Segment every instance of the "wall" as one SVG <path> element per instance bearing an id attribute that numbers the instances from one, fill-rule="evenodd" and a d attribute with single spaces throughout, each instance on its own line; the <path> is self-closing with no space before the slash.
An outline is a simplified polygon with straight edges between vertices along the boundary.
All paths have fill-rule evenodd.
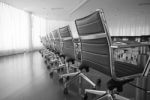
<path id="1" fill-rule="evenodd" d="M 150 35 L 150 5 L 144 4 L 145 3 L 150 3 L 150 1 L 148 0 L 88 0 L 88 2 L 87 2 L 81 7 L 71 15 L 72 19 L 76 19 L 87 15 L 93 12 L 97 9 L 98 9 L 102 8 L 104 11 L 109 28 L 111 36 L 133 36 L 146 35 Z"/>

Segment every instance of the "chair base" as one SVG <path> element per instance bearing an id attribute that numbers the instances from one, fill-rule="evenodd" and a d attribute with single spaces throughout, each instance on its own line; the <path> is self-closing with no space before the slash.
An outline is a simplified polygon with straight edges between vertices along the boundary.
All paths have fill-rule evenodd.
<path id="1" fill-rule="evenodd" d="M 72 78 L 64 84 L 64 92 L 67 88 L 68 87 L 69 87 L 73 81 L 74 81 L 80 77 L 84 79 L 86 81 L 94 87 L 92 88 L 96 88 L 95 82 L 94 84 L 89 78 L 79 71 L 78 72 L 66 74 L 61 77 L 73 76 L 73 78 Z"/>
<path id="2" fill-rule="evenodd" d="M 107 89 L 109 90 L 105 91 L 95 90 L 89 89 L 85 89 L 85 94 L 86 98 L 85 96 L 84 99 L 85 100 L 87 99 L 87 93 L 95 94 L 96 95 L 100 95 L 100 97 L 96 100 L 102 100 L 100 99 L 107 98 L 109 100 L 131 100 L 122 96 L 118 95 L 120 91 L 121 93 L 123 90 L 123 85 L 124 85 L 134 80 L 135 79 L 129 79 L 121 81 L 117 81 L 113 79 L 110 79 L 107 83 Z"/>
<path id="3" fill-rule="evenodd" d="M 96 99 L 96 100 L 100 100 L 106 98 L 109 100 L 131 100 L 129 99 L 119 95 L 113 91 L 108 91 L 110 90 L 106 91 L 102 91 L 89 89 L 85 89 L 85 94 L 83 95 L 85 95 L 83 99 L 83 100 L 87 100 L 88 96 L 87 98 L 87 93 L 96 94 L 94 95 L 98 95 L 101 96 Z"/>
<path id="4" fill-rule="evenodd" d="M 61 69 L 65 68 L 65 64 L 63 64 L 59 65 L 59 66 L 55 68 L 55 67 L 50 69 L 50 77 L 53 77 L 53 72 L 56 71 L 57 71 L 58 75 L 60 73 Z"/>

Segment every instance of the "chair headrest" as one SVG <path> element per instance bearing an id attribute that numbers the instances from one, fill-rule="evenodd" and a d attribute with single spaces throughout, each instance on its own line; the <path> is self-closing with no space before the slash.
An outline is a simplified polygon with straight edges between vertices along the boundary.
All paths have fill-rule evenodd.
<path id="1" fill-rule="evenodd" d="M 79 36 L 88 35 L 94 34 L 99 33 L 97 34 L 104 33 L 105 33 L 105 31 L 102 20 L 100 16 L 99 11 L 95 11 L 95 12 L 85 17 L 75 20 L 76 26 L 77 26 L 77 30 L 79 34 Z"/>
<path id="2" fill-rule="evenodd" d="M 66 27 L 59 28 L 59 30 L 61 38 L 70 37 L 71 37 L 71 32 L 69 26 L 64 26 Z"/>

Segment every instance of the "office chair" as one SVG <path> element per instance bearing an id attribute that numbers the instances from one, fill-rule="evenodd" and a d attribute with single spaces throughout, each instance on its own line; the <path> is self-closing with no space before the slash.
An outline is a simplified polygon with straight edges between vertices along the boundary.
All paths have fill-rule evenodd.
<path id="1" fill-rule="evenodd" d="M 44 45 L 45 45 L 44 41 L 44 37 L 41 37 L 40 35 L 40 40 L 41 44 L 45 47 Z M 42 54 L 42 50 L 44 50 L 43 47 L 40 51 L 41 55 Z"/>
<path id="2" fill-rule="evenodd" d="M 62 47 L 61 38 L 59 34 L 59 30 L 58 29 L 53 31 L 54 43 L 54 50 L 55 58 L 56 58 L 54 62 L 55 62 L 53 67 L 50 72 L 50 76 L 53 77 L 53 73 L 56 69 L 57 70 L 58 74 L 65 65 L 63 60 L 63 56 L 61 55 L 62 51 Z"/>
<path id="3" fill-rule="evenodd" d="M 43 43 L 44 48 L 40 50 L 39 51 L 44 59 L 44 61 L 48 69 L 50 68 L 50 65 L 49 60 L 53 58 L 52 55 L 53 57 L 53 53 L 51 51 L 52 49 L 51 40 L 49 36 L 49 34 L 48 34 L 44 37 L 40 37 L 41 41 L 42 45 Z"/>
<path id="4" fill-rule="evenodd" d="M 68 88 L 71 84 L 74 81 L 80 77 L 81 77 L 87 81 L 95 87 L 95 84 L 90 80 L 80 71 L 79 67 L 81 58 L 80 56 L 80 52 L 81 46 L 79 40 L 80 39 L 73 39 L 72 34 L 70 30 L 69 26 L 65 26 L 65 27 L 59 29 L 61 38 L 62 38 L 63 46 L 62 50 L 64 55 L 65 55 L 66 59 L 65 61 L 66 61 L 67 74 L 64 74 L 60 76 L 60 80 L 62 80 L 63 77 L 68 77 L 72 76 L 72 78 L 68 80 L 64 83 L 64 94 L 68 94 Z M 69 68 L 73 68 L 76 70 L 73 72 L 69 72 Z M 87 68 L 86 70 L 88 70 Z"/>
<path id="5" fill-rule="evenodd" d="M 48 53 L 49 56 L 52 52 L 53 46 L 52 48 L 53 44 L 52 46 L 52 40 L 50 36 L 51 36 L 51 33 L 50 33 L 46 35 L 46 44 L 47 46 L 46 47 L 49 52 Z"/>
<path id="6" fill-rule="evenodd" d="M 48 51 L 47 62 L 47 68 L 50 69 L 50 67 L 54 65 L 57 61 L 55 53 L 54 43 L 54 39 L 52 33 L 49 33 L 48 42 L 48 49 L 49 53 Z"/>
<path id="7" fill-rule="evenodd" d="M 107 83 L 107 89 L 108 90 L 104 91 L 89 89 L 85 89 L 85 94 L 83 98 L 85 100 L 87 99 L 87 93 L 90 93 L 95 94 L 101 96 L 96 100 L 100 100 L 104 98 L 108 98 L 108 100 L 129 100 L 129 99 L 119 95 L 118 93 L 123 91 L 123 86 L 128 83 L 132 81 L 136 78 L 142 75 L 142 74 L 144 70 L 145 69 L 140 66 L 134 64 L 126 63 L 128 62 L 116 61 L 114 60 L 113 56 L 116 49 L 129 48 L 139 47 L 143 46 L 150 45 L 150 44 L 140 44 L 120 45 L 113 45 L 113 44 L 110 37 L 106 21 L 105 19 L 103 10 L 101 9 L 102 10 L 98 10 L 91 14 L 82 18 L 76 19 L 75 22 L 76 26 L 79 36 L 81 43 L 81 63 L 80 68 L 82 69 L 88 67 L 96 70 L 110 77 L 111 78 Z"/>
<path id="8" fill-rule="evenodd" d="M 79 60 L 77 56 L 79 54 L 76 52 L 76 48 L 78 47 L 74 47 L 78 44 L 78 39 L 73 39 L 69 25 L 67 26 L 65 26 L 61 28 L 59 28 L 60 35 L 62 40 L 62 46 L 63 44 L 62 49 L 62 56 L 63 54 L 65 59 L 65 63 L 66 73 L 61 75 L 60 74 L 60 78 L 59 81 L 62 82 L 63 82 L 64 78 L 66 79 L 66 83 L 68 81 L 70 76 L 74 76 L 78 74 L 79 73 L 78 70 L 78 64 Z M 66 88 L 66 87 L 65 85 L 64 93 L 66 94 L 68 91 Z"/>
<path id="9" fill-rule="evenodd" d="M 46 59 L 49 54 L 49 49 L 48 51 L 49 47 L 49 41 L 47 35 L 45 37 L 41 37 L 41 43 L 42 43 L 44 47 L 45 48 L 40 51 L 40 53 L 42 54 L 42 58 L 43 57 Z"/>

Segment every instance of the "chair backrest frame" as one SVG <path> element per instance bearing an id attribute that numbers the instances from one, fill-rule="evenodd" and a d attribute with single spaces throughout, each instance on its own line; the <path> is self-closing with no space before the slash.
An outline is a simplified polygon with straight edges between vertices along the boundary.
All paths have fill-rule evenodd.
<path id="1" fill-rule="evenodd" d="M 60 34 L 58 29 L 53 31 L 54 43 L 55 51 L 61 53 L 62 53 L 61 39 Z"/>
<path id="2" fill-rule="evenodd" d="M 111 48 L 112 44 L 112 42 L 110 34 L 107 23 L 107 21 L 106 21 L 103 9 L 100 9 L 99 12 L 100 18 L 101 16 L 102 23 L 104 27 L 105 32 L 106 32 L 108 44 L 109 46 L 110 60 L 110 64 L 111 74 L 112 78 L 117 79 L 115 72 L 114 62 L 113 64 L 114 61 L 113 56 L 113 49 Z"/>
<path id="3" fill-rule="evenodd" d="M 75 54 L 76 55 L 75 51 L 76 47 L 75 49 L 75 43 L 72 33 L 70 29 L 70 26 L 68 25 L 66 26 L 65 26 L 61 28 L 59 28 L 60 35 L 62 42 L 62 52 L 63 54 L 68 56 L 69 57 L 74 58 L 72 59 L 76 59 L 76 58 Z M 73 54 L 72 56 L 68 51 L 69 54 L 68 55 L 65 51 L 65 42 L 67 41 L 71 41 L 71 43 L 73 47 L 72 46 L 73 50 L 73 51 L 70 51 L 74 53 Z M 67 31 L 67 34 L 65 34 L 66 32 L 64 34 L 64 31 Z M 71 48 L 69 49 L 71 50 Z"/>
<path id="4" fill-rule="evenodd" d="M 54 50 L 54 38 L 51 32 L 50 31 L 49 35 L 51 48 Z"/>
<path id="5" fill-rule="evenodd" d="M 99 39 L 97 38 L 102 38 L 106 37 L 108 45 L 110 46 L 108 46 L 109 48 L 109 54 L 110 58 L 109 56 L 109 61 L 111 68 L 110 66 L 110 72 L 111 76 L 115 77 L 113 76 L 115 76 L 114 71 L 115 70 L 111 67 L 114 67 L 112 65 L 112 55 L 111 57 L 112 52 L 110 47 L 112 43 L 111 40 L 111 39 L 108 32 L 109 32 L 106 25 L 106 20 L 102 19 L 104 18 L 103 11 L 102 9 L 98 11 L 95 11 L 98 12 L 100 17 L 100 20 L 103 22 L 101 23 L 103 26 L 104 32 L 101 32 L 103 33 L 99 32 L 98 33 L 97 35 L 97 33 L 95 34 L 85 36 L 83 35 L 84 36 L 79 35 L 79 36 L 81 43 L 81 53 L 82 55 L 83 54 L 82 47 L 83 47 L 82 44 L 82 40 L 85 39 L 97 39 L 95 38 Z M 81 20 L 85 18 L 89 19 L 87 18 L 93 15 L 94 15 L 95 12 L 94 11 L 93 13 L 85 17 L 75 20 L 76 28 L 77 26 L 78 28 L 77 21 L 79 20 Z M 83 56 L 81 55 L 81 63 L 83 59 Z M 77 30 L 79 34 L 79 31 L 77 27 Z M 101 33 L 102 34 L 98 34 L 100 33 Z"/>

